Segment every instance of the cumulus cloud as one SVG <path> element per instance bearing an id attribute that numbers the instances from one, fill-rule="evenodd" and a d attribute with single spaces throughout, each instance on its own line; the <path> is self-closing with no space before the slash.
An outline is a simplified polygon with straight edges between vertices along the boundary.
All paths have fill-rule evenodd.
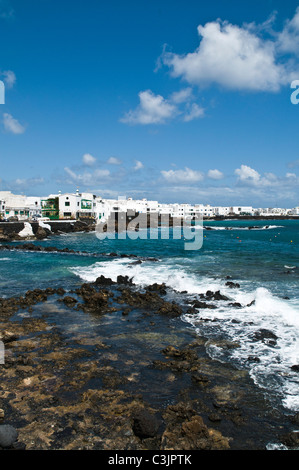
<path id="1" fill-rule="evenodd" d="M 77 173 L 68 167 L 63 168 L 67 174 L 69 178 L 68 182 L 73 184 L 85 186 L 90 186 L 96 184 L 105 182 L 106 179 L 110 177 L 110 173 L 109 170 L 103 169 L 97 169 L 92 172 L 85 172 L 77 174 Z"/>
<path id="2" fill-rule="evenodd" d="M 243 186 L 250 187 L 254 188 L 258 190 L 269 190 L 274 189 L 277 191 L 290 187 L 290 183 L 297 183 L 297 176 L 293 173 L 288 173 L 283 177 L 279 177 L 271 172 L 266 172 L 262 175 L 254 169 L 246 165 L 240 165 L 242 166 L 234 171 L 238 178 L 237 182 L 239 186 Z"/>
<path id="3" fill-rule="evenodd" d="M 188 108 L 187 106 L 187 110 L 183 118 L 183 119 L 185 122 L 189 122 L 200 117 L 204 117 L 205 110 L 196 103 L 192 103 Z"/>
<path id="4" fill-rule="evenodd" d="M 121 122 L 132 124 L 161 124 L 172 118 L 177 112 L 177 108 L 172 104 L 165 99 L 160 95 L 155 95 L 151 90 L 147 90 L 139 93 L 139 98 L 140 102 L 138 107 L 134 110 L 129 111 L 121 120 Z"/>
<path id="5" fill-rule="evenodd" d="M 175 170 L 161 171 L 161 173 L 163 177 L 167 182 L 172 183 L 193 183 L 198 182 L 203 180 L 203 174 L 199 171 L 191 169 L 187 167 L 186 166 L 184 170 Z"/>
<path id="6" fill-rule="evenodd" d="M 13 116 L 7 113 L 4 113 L 3 116 L 3 122 L 5 131 L 10 133 L 17 134 L 23 134 L 25 131 L 25 127 L 18 122 Z"/>
<path id="7" fill-rule="evenodd" d="M 200 25 L 196 28 L 201 41 L 196 51 L 183 54 L 179 54 L 164 51 L 161 61 L 171 69 L 172 76 L 182 78 L 188 83 L 192 85 L 202 86 L 216 84 L 228 89 L 252 91 L 263 91 L 276 92 L 280 90 L 281 86 L 288 84 L 294 75 L 294 63 L 290 61 L 280 60 L 279 53 L 286 52 L 294 52 L 298 54 L 299 47 L 299 6 L 292 20 L 287 21 L 282 31 L 266 39 L 260 34 L 262 29 L 266 29 L 264 24 L 262 28 L 253 24 L 240 26 L 219 20 Z"/>
<path id="8" fill-rule="evenodd" d="M 92 166 L 96 161 L 96 158 L 91 155 L 92 154 L 87 153 L 85 155 L 84 153 L 82 160 L 84 164 L 88 166 Z"/>
<path id="9" fill-rule="evenodd" d="M 219 180 L 223 178 L 224 176 L 222 172 L 217 169 L 212 169 L 208 171 L 208 176 L 210 179 Z"/>
<path id="10" fill-rule="evenodd" d="M 7 89 L 9 89 L 13 88 L 13 87 L 16 82 L 16 76 L 14 72 L 10 70 L 6 70 L 8 71 L 4 71 L 0 74 L 2 77 Z"/>
<path id="11" fill-rule="evenodd" d="M 137 171 L 144 168 L 144 166 L 142 162 L 137 160 L 135 162 L 134 170 Z"/>
<path id="12" fill-rule="evenodd" d="M 122 163 L 122 161 L 121 160 L 117 158 L 112 156 L 113 157 L 111 157 L 107 160 L 107 164 L 116 165 L 121 165 Z"/>
<path id="13" fill-rule="evenodd" d="M 295 173 L 291 173 L 289 172 L 287 173 L 286 174 L 286 178 L 291 178 L 292 179 L 297 178 L 297 175 Z"/>
<path id="14" fill-rule="evenodd" d="M 235 173 L 238 177 L 239 181 L 254 184 L 258 184 L 256 183 L 260 182 L 261 176 L 257 171 L 246 165 L 241 165 L 241 167 L 240 168 L 235 170 Z"/>
<path id="15" fill-rule="evenodd" d="M 192 96 L 193 92 L 191 87 L 187 87 L 189 88 L 185 88 L 177 92 L 174 92 L 171 96 L 171 101 L 175 103 L 182 103 L 188 101 Z"/>
<path id="16" fill-rule="evenodd" d="M 293 18 L 289 20 L 287 20 L 282 31 L 278 35 L 277 42 L 277 46 L 280 51 L 286 53 L 292 53 L 299 54 L 299 7 L 297 7 L 295 14 Z"/>
<path id="17" fill-rule="evenodd" d="M 188 122 L 199 117 L 204 117 L 204 109 L 196 103 L 191 101 L 193 97 L 191 88 L 185 88 L 177 92 L 172 93 L 169 99 L 166 99 L 160 95 L 156 95 L 150 90 L 144 91 L 139 93 L 139 98 L 140 102 L 138 107 L 134 110 L 129 111 L 120 121 L 127 124 L 141 124 L 145 125 L 150 124 L 164 124 L 177 117 L 180 116 L 184 122 Z"/>

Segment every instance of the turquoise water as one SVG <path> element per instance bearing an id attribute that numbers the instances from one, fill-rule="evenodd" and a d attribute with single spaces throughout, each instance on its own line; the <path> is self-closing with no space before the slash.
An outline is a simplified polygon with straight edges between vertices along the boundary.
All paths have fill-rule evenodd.
<path id="1" fill-rule="evenodd" d="M 187 304 L 208 290 L 218 291 L 229 297 L 231 302 L 215 300 L 216 310 L 200 309 L 197 314 L 183 316 L 187 328 L 192 328 L 207 338 L 207 350 L 211 356 L 221 361 L 231 361 L 238 367 L 248 369 L 254 380 L 273 400 L 292 412 L 299 410 L 299 375 L 292 366 L 299 364 L 299 299 L 298 292 L 299 270 L 299 220 L 245 221 L 228 220 L 220 222 L 205 222 L 205 229 L 201 231 L 203 238 L 203 247 L 199 250 L 187 252 L 184 248 L 185 239 L 171 239 L 150 239 L 147 233 L 147 239 L 99 240 L 95 233 L 84 233 L 55 236 L 35 244 L 70 248 L 88 253 L 74 254 L 0 251 L 0 297 L 23 294 L 27 289 L 63 286 L 68 290 L 85 281 L 94 281 L 100 274 L 115 280 L 118 275 L 128 275 L 140 287 L 154 283 L 165 283 L 175 291 L 169 291 L 169 296 Z M 159 261 L 145 261 L 140 264 L 132 264 L 135 259 L 123 257 L 110 258 L 101 254 L 113 252 L 120 254 L 132 254 L 142 257 L 155 257 Z M 269 330 L 277 336 L 277 341 L 257 340 L 255 334 L 261 329 Z M 239 342 L 239 348 L 229 349 L 219 346 L 222 339 Z M 239 289 L 227 287 L 227 276 L 239 284 Z M 242 305 L 239 309 L 228 304 L 236 302 Z M 161 236 L 161 230 L 157 230 L 156 236 Z"/>

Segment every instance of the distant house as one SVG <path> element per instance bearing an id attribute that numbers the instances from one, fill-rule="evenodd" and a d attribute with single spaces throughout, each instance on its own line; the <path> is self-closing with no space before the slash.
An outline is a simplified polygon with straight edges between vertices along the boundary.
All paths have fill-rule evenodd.
<path id="1" fill-rule="evenodd" d="M 58 220 L 59 218 L 59 198 L 56 196 L 49 197 L 41 200 L 41 208 L 42 216 L 50 219 L 51 220 Z"/>

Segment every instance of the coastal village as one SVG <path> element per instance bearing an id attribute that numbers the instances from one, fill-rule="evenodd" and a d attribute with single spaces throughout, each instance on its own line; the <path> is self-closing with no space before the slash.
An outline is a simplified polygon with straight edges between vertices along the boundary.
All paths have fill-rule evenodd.
<path id="1" fill-rule="evenodd" d="M 51 194 L 45 197 L 39 197 L 14 194 L 10 191 L 0 191 L 0 220 L 4 221 L 73 220 L 92 220 L 96 222 L 107 219 L 114 213 L 124 213 L 155 214 L 168 216 L 174 218 L 195 219 L 200 218 L 207 219 L 217 217 L 244 216 L 275 217 L 299 216 L 299 206 L 294 208 L 255 208 L 251 206 L 215 206 L 200 204 L 176 203 L 170 204 L 161 203 L 157 201 L 144 199 L 136 200 L 129 197 L 120 197 L 116 199 L 106 199 L 91 193 L 80 192 L 78 188 L 75 193 L 65 193 Z"/>

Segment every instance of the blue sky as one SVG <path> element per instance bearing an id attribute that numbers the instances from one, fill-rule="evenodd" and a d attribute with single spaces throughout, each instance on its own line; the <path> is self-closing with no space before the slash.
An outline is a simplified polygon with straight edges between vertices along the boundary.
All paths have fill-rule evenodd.
<path id="1" fill-rule="evenodd" d="M 45 195 L 60 191 L 90 191 L 104 197 L 128 196 L 170 202 L 209 203 L 213 205 L 252 205 L 256 207 L 293 207 L 299 204 L 299 153 L 297 141 L 299 118 L 299 107 L 291 103 L 291 82 L 299 79 L 299 1 L 262 0 L 217 0 L 212 2 L 171 0 L 109 0 L 77 0 L 70 5 L 69 0 L 0 0 L 0 78 L 5 84 L 5 104 L 0 105 L 0 190 L 8 190 L 29 195 Z"/>

